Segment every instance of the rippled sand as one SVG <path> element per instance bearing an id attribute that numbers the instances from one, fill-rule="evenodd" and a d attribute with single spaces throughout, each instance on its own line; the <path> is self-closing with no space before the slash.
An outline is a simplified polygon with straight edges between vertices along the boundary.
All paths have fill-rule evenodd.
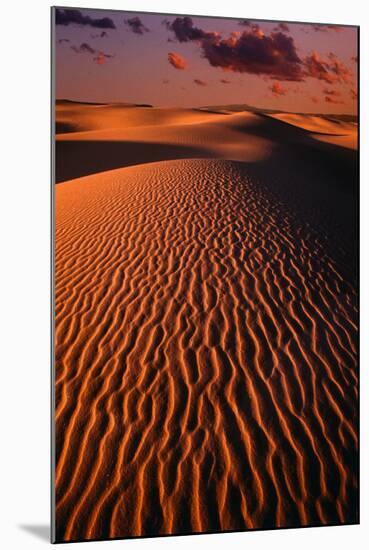
<path id="1" fill-rule="evenodd" d="M 56 533 L 57 541 L 347 523 L 357 523 L 357 311 L 355 223 L 355 158 L 348 147 L 317 141 L 306 129 L 251 113 L 231 115 L 195 113 L 169 124 L 145 126 L 139 137 L 141 119 L 133 129 L 99 129 L 92 141 L 102 144 L 117 140 L 124 154 L 124 144 L 143 143 L 149 152 L 152 142 L 160 143 L 159 158 L 131 166 L 129 154 L 120 156 L 122 166 L 62 182 L 56 186 Z M 176 136 L 179 158 L 162 158 L 166 143 L 173 145 Z M 71 131 L 70 142 L 86 143 L 96 129 L 90 128 L 82 138 Z M 199 154 L 189 159 L 190 146 Z"/>

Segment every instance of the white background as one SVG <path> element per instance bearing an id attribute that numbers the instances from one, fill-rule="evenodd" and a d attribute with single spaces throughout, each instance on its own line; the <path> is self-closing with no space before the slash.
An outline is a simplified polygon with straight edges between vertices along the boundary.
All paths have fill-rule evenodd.
<path id="1" fill-rule="evenodd" d="M 0 438 L 0 545 L 6 549 L 45 548 L 48 543 L 49 503 L 49 437 L 50 327 L 49 313 L 50 221 L 49 133 L 50 69 L 50 2 L 42 0 L 9 1 L 1 6 L 0 111 L 1 166 L 0 189 L 0 291 L 1 295 L 0 358 L 1 363 L 0 384 L 1 427 Z M 78 6 L 241 17 L 357 24 L 361 26 L 361 327 L 361 526 L 352 526 L 259 532 L 92 543 L 87 548 L 165 549 L 204 548 L 210 544 L 214 550 L 227 545 L 231 548 L 290 549 L 299 550 L 332 546 L 336 549 L 367 548 L 369 539 L 368 366 L 368 264 L 367 243 L 369 223 L 368 208 L 368 85 L 369 19 L 365 0 L 278 0 L 253 2 L 229 0 L 215 4 L 214 0 L 140 0 L 134 1 L 98 0 L 76 1 Z"/>

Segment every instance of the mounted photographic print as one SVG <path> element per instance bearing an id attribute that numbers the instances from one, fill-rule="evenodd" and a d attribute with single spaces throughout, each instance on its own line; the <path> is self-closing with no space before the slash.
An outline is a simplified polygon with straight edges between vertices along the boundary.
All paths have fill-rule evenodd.
<path id="1" fill-rule="evenodd" d="M 359 522 L 358 451 L 358 26 L 145 13 L 63 7 L 52 9 L 53 282 L 52 540 L 61 542 L 351 524 Z"/>

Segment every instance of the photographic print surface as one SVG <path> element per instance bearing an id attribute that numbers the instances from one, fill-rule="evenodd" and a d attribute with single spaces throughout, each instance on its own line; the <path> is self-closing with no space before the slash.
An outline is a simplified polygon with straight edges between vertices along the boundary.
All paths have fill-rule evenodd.
<path id="1" fill-rule="evenodd" d="M 348 524 L 358 523 L 358 28 L 352 26 L 140 13 L 55 7 L 52 11 L 54 95 L 54 285 L 53 538 L 55 542 Z"/>

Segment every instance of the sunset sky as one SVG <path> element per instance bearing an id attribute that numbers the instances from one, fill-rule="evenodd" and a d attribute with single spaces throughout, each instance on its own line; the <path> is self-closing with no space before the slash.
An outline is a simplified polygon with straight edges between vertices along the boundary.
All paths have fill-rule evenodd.
<path id="1" fill-rule="evenodd" d="M 310 24 L 269 22 L 252 20 L 136 13 L 122 11 L 56 8 L 55 14 L 56 82 L 56 98 L 82 101 L 148 103 L 157 106 L 192 107 L 244 103 L 252 106 L 297 112 L 342 113 L 357 114 L 357 27 Z"/>

